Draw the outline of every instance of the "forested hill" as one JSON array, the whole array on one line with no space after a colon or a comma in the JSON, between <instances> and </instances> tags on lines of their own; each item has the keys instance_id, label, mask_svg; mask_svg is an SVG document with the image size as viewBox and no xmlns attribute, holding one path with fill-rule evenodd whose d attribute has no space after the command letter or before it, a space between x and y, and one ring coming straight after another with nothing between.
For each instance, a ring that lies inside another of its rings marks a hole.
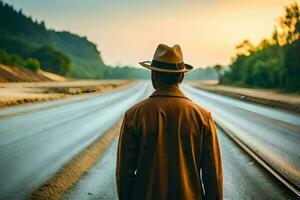
<instances>
[{"instance_id":1,"label":"forested hill","mask_svg":"<svg viewBox=\"0 0 300 200\"><path fill-rule=\"evenodd\" d=\"M42 68L48 71L80 78L103 78L105 72L107 68L103 62L97 49L96 45L89 41L88 41L86 37L81 37L75 34L67 32L60 32L52 30L46 28L44 22L39 22L35 21L30 17L24 15L21 10L17 11L11 6L0 1L0 49L9 55L9 54L13 54L25 60L29 58L33 58L38 60Z\"/></svg>"}]
</instances>

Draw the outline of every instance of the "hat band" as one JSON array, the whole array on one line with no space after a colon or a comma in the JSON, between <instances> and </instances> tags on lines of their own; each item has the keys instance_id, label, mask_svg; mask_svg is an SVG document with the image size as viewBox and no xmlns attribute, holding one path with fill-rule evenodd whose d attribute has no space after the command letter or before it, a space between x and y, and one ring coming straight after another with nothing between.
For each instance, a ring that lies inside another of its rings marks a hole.
<instances>
[{"instance_id":1,"label":"hat band","mask_svg":"<svg viewBox=\"0 0 300 200\"><path fill-rule=\"evenodd\" d=\"M152 60L151 65L152 66L158 67L162 69L174 70L183 69L185 68L185 66L183 62L181 63L175 63L177 64L171 63L167 63L154 60Z\"/></svg>"}]
</instances>

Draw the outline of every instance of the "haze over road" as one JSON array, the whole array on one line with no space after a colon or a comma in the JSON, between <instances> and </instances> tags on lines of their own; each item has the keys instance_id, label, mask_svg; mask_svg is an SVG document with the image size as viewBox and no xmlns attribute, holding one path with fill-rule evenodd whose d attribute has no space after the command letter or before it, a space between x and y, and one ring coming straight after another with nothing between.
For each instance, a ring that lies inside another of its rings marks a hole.
<instances>
[{"instance_id":1,"label":"haze over road","mask_svg":"<svg viewBox=\"0 0 300 200\"><path fill-rule=\"evenodd\" d=\"M134 86L123 90L101 94L96 94L44 103L28 106L22 106L10 109L0 110L0 161L1 165L0 172L0 199L23 199L36 187L42 183L60 168L60 167L116 123L126 110L133 104L140 100L149 96L151 88L150 82L140 82ZM300 160L298 146L300 142L300 116L254 104L247 103L196 89L184 84L182 88L186 95L193 100L212 112L215 119L218 123L230 130L257 153L268 161L277 169L297 184L299 184ZM225 173L225 196L229 199L240 199L248 195L249 199L261 197L273 197L281 199L292 199L283 187L279 184L238 148L219 130L221 148ZM66 196L67 199L92 199L96 197L102 197L102 199L114 199L116 195L114 189L114 172L116 148L116 140L105 154L78 184L73 191ZM266 196L255 196L262 193Z\"/></svg>"}]
</instances>

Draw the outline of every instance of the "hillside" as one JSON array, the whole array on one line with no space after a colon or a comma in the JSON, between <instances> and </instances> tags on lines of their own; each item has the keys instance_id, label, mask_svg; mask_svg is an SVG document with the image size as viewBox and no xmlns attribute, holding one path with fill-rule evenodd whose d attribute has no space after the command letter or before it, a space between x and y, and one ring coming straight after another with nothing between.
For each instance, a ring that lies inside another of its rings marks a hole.
<instances>
[{"instance_id":1,"label":"hillside","mask_svg":"<svg viewBox=\"0 0 300 200\"><path fill-rule=\"evenodd\" d=\"M95 44L89 41L84 37L79 37L78 35L67 32L62 32L50 31L49 34L52 44L54 47L60 50L68 55L74 63L76 67L75 75L80 77L81 74L85 74L85 76L89 77L94 74L98 75L93 78L103 78L104 68L107 68L102 60Z\"/></svg>"},{"instance_id":2,"label":"hillside","mask_svg":"<svg viewBox=\"0 0 300 200\"><path fill-rule=\"evenodd\" d=\"M44 22L39 22L35 21L30 17L25 16L21 11L16 11L12 6L5 4L0 0L0 48L10 54L14 53L18 55L23 59L27 59L30 57L35 58L40 61L42 69L52 72L79 78L103 78L104 72L107 68L100 57L100 53L97 49L96 45L89 41L88 41L86 37L82 37L72 33L66 32L60 32L46 28Z\"/></svg>"},{"instance_id":3,"label":"hillside","mask_svg":"<svg viewBox=\"0 0 300 200\"><path fill-rule=\"evenodd\" d=\"M61 76L48 72L41 70L39 70L35 73L30 70L25 68L15 67L8 66L0 64L0 82L33 82L52 81L64 81L69 80L65 77Z\"/></svg>"}]
</instances>

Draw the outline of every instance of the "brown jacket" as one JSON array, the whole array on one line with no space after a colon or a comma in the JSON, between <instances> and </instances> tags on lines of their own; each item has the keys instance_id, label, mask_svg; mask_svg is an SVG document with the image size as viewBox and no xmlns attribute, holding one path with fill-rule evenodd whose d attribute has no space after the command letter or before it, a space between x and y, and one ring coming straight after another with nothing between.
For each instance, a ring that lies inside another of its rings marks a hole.
<instances>
[{"instance_id":1,"label":"brown jacket","mask_svg":"<svg viewBox=\"0 0 300 200\"><path fill-rule=\"evenodd\" d=\"M222 166L219 147L215 125L210 113L184 96L184 95L176 85L171 87L163 88L157 90L147 99L139 103L128 110L125 115L119 137L117 167L116 172L118 195L120 200L180 200L223 199L223 181Z\"/></svg>"}]
</instances>

